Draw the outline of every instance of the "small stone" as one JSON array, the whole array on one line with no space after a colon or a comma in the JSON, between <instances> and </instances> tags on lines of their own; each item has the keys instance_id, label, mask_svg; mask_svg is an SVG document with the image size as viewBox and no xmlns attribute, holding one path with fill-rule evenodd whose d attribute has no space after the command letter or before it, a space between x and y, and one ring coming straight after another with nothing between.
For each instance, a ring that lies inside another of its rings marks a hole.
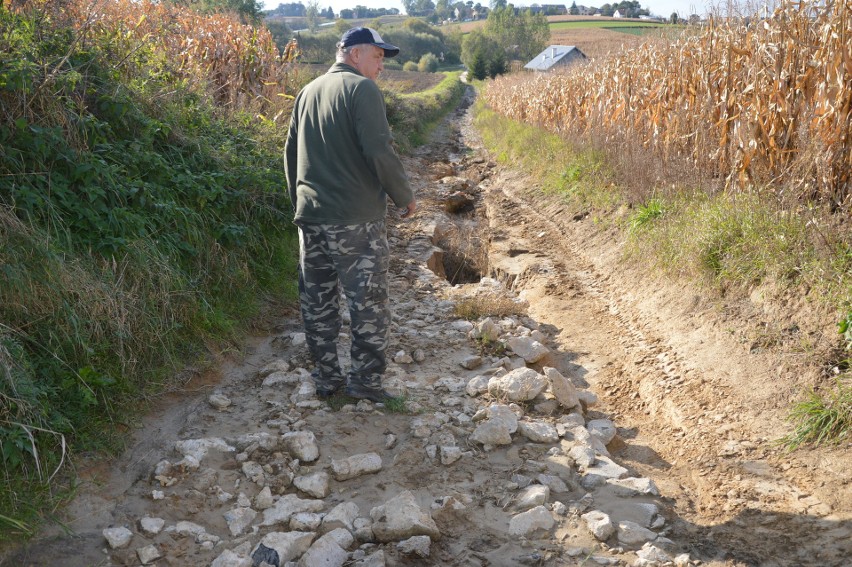
<instances>
[{"instance_id":1,"label":"small stone","mask_svg":"<svg viewBox=\"0 0 852 567\"><path fill-rule=\"evenodd\" d=\"M148 565L154 562L162 556L159 550L155 545L152 544L138 549L137 548L136 553L139 560L143 565Z\"/></svg>"},{"instance_id":2,"label":"small stone","mask_svg":"<svg viewBox=\"0 0 852 567\"><path fill-rule=\"evenodd\" d=\"M638 494L659 496L659 491L652 479L648 478L633 478L613 479L607 479L606 483L613 487L613 493L620 496L633 496Z\"/></svg>"},{"instance_id":3,"label":"small stone","mask_svg":"<svg viewBox=\"0 0 852 567\"><path fill-rule=\"evenodd\" d=\"M496 376L491 378L488 383L488 392L495 397L500 398L507 399L514 402L531 400L544 390L547 385L547 381L541 374L530 368L521 368L512 371L502 376Z\"/></svg>"},{"instance_id":4,"label":"small stone","mask_svg":"<svg viewBox=\"0 0 852 567\"><path fill-rule=\"evenodd\" d=\"M580 516L586 523L588 529L597 540L601 541L605 541L615 533L615 528L609 516L603 512L599 511L591 511Z\"/></svg>"},{"instance_id":5,"label":"small stone","mask_svg":"<svg viewBox=\"0 0 852 567\"><path fill-rule=\"evenodd\" d=\"M545 506L538 506L536 507L517 515L510 520L509 533L515 535L529 537L541 532L549 532L556 523L550 511Z\"/></svg>"},{"instance_id":6,"label":"small stone","mask_svg":"<svg viewBox=\"0 0 852 567\"><path fill-rule=\"evenodd\" d=\"M340 481L347 480L366 474L376 473L382 469L382 464L381 457L375 453L367 453L352 456L341 460L332 460L331 466L333 474L336 480Z\"/></svg>"},{"instance_id":7,"label":"small stone","mask_svg":"<svg viewBox=\"0 0 852 567\"><path fill-rule=\"evenodd\" d=\"M556 428L548 423L540 421L523 421L518 423L518 429L519 433L532 442L537 443L558 443L559 437Z\"/></svg>"},{"instance_id":8,"label":"small stone","mask_svg":"<svg viewBox=\"0 0 852 567\"><path fill-rule=\"evenodd\" d=\"M393 357L393 361L398 364L410 364L414 362L414 359L403 350L396 353Z\"/></svg>"},{"instance_id":9,"label":"small stone","mask_svg":"<svg viewBox=\"0 0 852 567\"><path fill-rule=\"evenodd\" d=\"M478 355L471 355L462 359L459 363L462 367L469 370L473 370L481 366L483 362L482 357Z\"/></svg>"},{"instance_id":10,"label":"small stone","mask_svg":"<svg viewBox=\"0 0 852 567\"><path fill-rule=\"evenodd\" d=\"M306 344L306 334L303 332L296 332L291 334L291 346L296 347L302 346Z\"/></svg>"},{"instance_id":11,"label":"small stone","mask_svg":"<svg viewBox=\"0 0 852 567\"><path fill-rule=\"evenodd\" d=\"M467 383L465 390L468 395L472 397L482 394L488 390L488 383L491 377L483 375L477 375Z\"/></svg>"},{"instance_id":12,"label":"small stone","mask_svg":"<svg viewBox=\"0 0 852 567\"><path fill-rule=\"evenodd\" d=\"M272 496L271 490L267 485L254 497L254 507L259 510L264 510L273 506L274 504L274 500Z\"/></svg>"},{"instance_id":13,"label":"small stone","mask_svg":"<svg viewBox=\"0 0 852 567\"><path fill-rule=\"evenodd\" d=\"M129 544L133 536L133 533L125 527L116 527L114 528L107 528L102 531L103 535L112 549L116 549L124 547Z\"/></svg>"},{"instance_id":14,"label":"small stone","mask_svg":"<svg viewBox=\"0 0 852 567\"><path fill-rule=\"evenodd\" d=\"M328 496L330 492L330 477L324 470L307 475L294 477L293 484L296 488L305 493L316 498L324 498Z\"/></svg>"},{"instance_id":15,"label":"small stone","mask_svg":"<svg viewBox=\"0 0 852 567\"><path fill-rule=\"evenodd\" d=\"M343 528L351 532L354 528L354 521L359 515L360 511L357 505L353 502L344 502L336 506L323 518L322 527L322 532L329 532L339 528Z\"/></svg>"},{"instance_id":16,"label":"small stone","mask_svg":"<svg viewBox=\"0 0 852 567\"><path fill-rule=\"evenodd\" d=\"M374 522L372 527L376 539L381 542L399 541L417 535L428 535L434 540L439 539L441 534L436 524L429 514L421 510L413 494L409 491L404 491L383 505L372 509L370 515Z\"/></svg>"},{"instance_id":17,"label":"small stone","mask_svg":"<svg viewBox=\"0 0 852 567\"><path fill-rule=\"evenodd\" d=\"M629 545L637 545L657 539L657 534L649 529L645 528L634 522L628 521L621 521L618 525L618 538L619 542Z\"/></svg>"},{"instance_id":18,"label":"small stone","mask_svg":"<svg viewBox=\"0 0 852 567\"><path fill-rule=\"evenodd\" d=\"M440 446L441 463L446 466L451 464L457 461L461 458L463 453L459 447L453 446Z\"/></svg>"},{"instance_id":19,"label":"small stone","mask_svg":"<svg viewBox=\"0 0 852 567\"><path fill-rule=\"evenodd\" d=\"M273 532L266 534L260 542L251 553L252 565L258 566L265 562L270 565L282 567L288 562L297 558L306 552L310 547L315 534L307 532L292 531L294 532Z\"/></svg>"},{"instance_id":20,"label":"small stone","mask_svg":"<svg viewBox=\"0 0 852 567\"><path fill-rule=\"evenodd\" d=\"M319 456L319 448L314 433L310 431L292 431L284 434L282 439L285 446L292 456L304 462L314 462Z\"/></svg>"},{"instance_id":21,"label":"small stone","mask_svg":"<svg viewBox=\"0 0 852 567\"><path fill-rule=\"evenodd\" d=\"M257 515L257 512L251 508L243 507L239 507L224 513L224 518L228 526L230 532L233 537L236 537L242 534L251 523Z\"/></svg>"},{"instance_id":22,"label":"small stone","mask_svg":"<svg viewBox=\"0 0 852 567\"><path fill-rule=\"evenodd\" d=\"M636 567L653 567L667 563L672 561L671 557L663 550L649 543L645 543L641 549L636 552L638 560L634 565Z\"/></svg>"},{"instance_id":23,"label":"small stone","mask_svg":"<svg viewBox=\"0 0 852 567\"><path fill-rule=\"evenodd\" d=\"M307 512L301 512L293 515L290 520L289 525L290 529L294 531L305 531L312 532L317 531L322 523L323 517L321 514Z\"/></svg>"},{"instance_id":24,"label":"small stone","mask_svg":"<svg viewBox=\"0 0 852 567\"><path fill-rule=\"evenodd\" d=\"M524 359L528 363L533 364L543 359L550 352L548 348L530 337L512 337L507 340L508 347L516 354Z\"/></svg>"},{"instance_id":25,"label":"small stone","mask_svg":"<svg viewBox=\"0 0 852 567\"><path fill-rule=\"evenodd\" d=\"M609 444L614 438L617 432L616 428L613 422L607 419L594 419L596 420L591 420L586 424L586 428L593 437L596 437L605 445Z\"/></svg>"},{"instance_id":26,"label":"small stone","mask_svg":"<svg viewBox=\"0 0 852 567\"><path fill-rule=\"evenodd\" d=\"M426 359L426 355L423 349L418 348L414 351L412 355L415 362L422 362Z\"/></svg>"},{"instance_id":27,"label":"small stone","mask_svg":"<svg viewBox=\"0 0 852 567\"><path fill-rule=\"evenodd\" d=\"M219 410L223 410L230 406L232 402L229 398L221 394L212 394L208 399L208 403L213 407Z\"/></svg>"},{"instance_id":28,"label":"small stone","mask_svg":"<svg viewBox=\"0 0 852 567\"><path fill-rule=\"evenodd\" d=\"M522 511L546 504L549 497L550 491L548 487L541 485L531 485L524 489L518 496L516 502L516 508Z\"/></svg>"},{"instance_id":29,"label":"small stone","mask_svg":"<svg viewBox=\"0 0 852 567\"><path fill-rule=\"evenodd\" d=\"M165 520L161 518L144 517L139 520L140 531L147 535L155 535L161 532L165 524Z\"/></svg>"},{"instance_id":30,"label":"small stone","mask_svg":"<svg viewBox=\"0 0 852 567\"><path fill-rule=\"evenodd\" d=\"M420 536L414 536L398 543L396 547L401 552L409 555L413 554L424 558L429 557L430 554L431 538L425 534Z\"/></svg>"}]
</instances>

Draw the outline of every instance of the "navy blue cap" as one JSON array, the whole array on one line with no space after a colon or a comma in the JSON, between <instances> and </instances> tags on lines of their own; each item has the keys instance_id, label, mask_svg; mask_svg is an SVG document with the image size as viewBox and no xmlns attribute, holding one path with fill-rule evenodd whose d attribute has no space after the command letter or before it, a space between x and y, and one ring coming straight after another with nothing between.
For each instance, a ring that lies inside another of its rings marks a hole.
<instances>
[{"instance_id":1,"label":"navy blue cap","mask_svg":"<svg viewBox=\"0 0 852 567\"><path fill-rule=\"evenodd\" d=\"M357 27L350 29L344 33L338 45L340 47L349 47L357 45L368 44L375 45L383 49L385 53L385 57L394 57L399 53L400 49L393 45L385 42L381 37L376 30L368 27Z\"/></svg>"}]
</instances>

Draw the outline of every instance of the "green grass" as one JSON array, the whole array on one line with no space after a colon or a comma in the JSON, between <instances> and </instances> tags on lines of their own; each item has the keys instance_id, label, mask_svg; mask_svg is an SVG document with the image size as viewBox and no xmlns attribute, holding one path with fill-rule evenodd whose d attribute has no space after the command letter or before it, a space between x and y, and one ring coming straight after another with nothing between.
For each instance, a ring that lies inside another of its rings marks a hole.
<instances>
[{"instance_id":1,"label":"green grass","mask_svg":"<svg viewBox=\"0 0 852 567\"><path fill-rule=\"evenodd\" d=\"M393 131L394 139L404 152L421 145L429 139L429 135L445 116L456 107L467 86L460 81L461 71L444 72L445 78L431 89L415 93L400 94L385 92L388 119Z\"/></svg>"},{"instance_id":2,"label":"green grass","mask_svg":"<svg viewBox=\"0 0 852 567\"><path fill-rule=\"evenodd\" d=\"M618 31L633 29L642 29L666 27L676 27L669 24L650 22L641 22L627 21L621 22L610 20L599 20L578 20L559 22L552 22L548 25L552 31L571 29L600 28Z\"/></svg>"},{"instance_id":3,"label":"green grass","mask_svg":"<svg viewBox=\"0 0 852 567\"><path fill-rule=\"evenodd\" d=\"M535 176L544 192L556 194L575 205L577 212L592 207L608 208L618 203L618 197L611 189L610 175L600 152L575 146L559 136L530 125L507 119L488 109L480 100L475 106L475 125L481 134L486 145L501 163L520 165Z\"/></svg>"},{"instance_id":4,"label":"green grass","mask_svg":"<svg viewBox=\"0 0 852 567\"><path fill-rule=\"evenodd\" d=\"M810 444L816 446L823 444L836 444L846 441L852 428L852 389L849 384L847 375L845 380L841 378L837 380L833 389L829 392L820 393L813 391L808 392L804 400L796 403L793 407L788 418L794 425L794 430L779 441L789 450L794 450L804 444Z\"/></svg>"}]
</instances>

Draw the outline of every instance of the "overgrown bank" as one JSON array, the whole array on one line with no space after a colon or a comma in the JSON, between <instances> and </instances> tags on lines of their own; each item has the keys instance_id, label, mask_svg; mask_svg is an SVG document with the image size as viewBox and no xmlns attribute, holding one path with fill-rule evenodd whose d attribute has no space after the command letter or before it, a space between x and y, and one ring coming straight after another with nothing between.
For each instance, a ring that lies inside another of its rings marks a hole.
<instances>
[{"instance_id":1,"label":"overgrown bank","mask_svg":"<svg viewBox=\"0 0 852 567\"><path fill-rule=\"evenodd\" d=\"M240 24L237 19L223 14L203 15L172 5L120 1L98 8L82 2L59 5L50 2L15 11L0 6L0 303L0 443L3 479L0 494L0 540L33 534L40 514L72 491L74 458L83 451L120 448L123 436L153 394L182 385L180 369L237 340L264 299L293 300L295 293L295 245L283 172L282 151L291 98L307 75L294 66L295 45L279 53L267 31ZM432 93L390 100L402 146L410 146L461 92L457 76L451 76Z\"/></svg>"},{"instance_id":2,"label":"overgrown bank","mask_svg":"<svg viewBox=\"0 0 852 567\"><path fill-rule=\"evenodd\" d=\"M849 337L834 333L820 344L810 344L806 333L799 335L797 316L816 317L817 313L829 314L813 324L829 328L847 313L852 299L852 268L844 233L817 231L814 227L837 224L830 214L815 220L790 213L771 200L761 199L756 195L704 194L683 186L675 187L665 198L650 192L638 199L634 188L628 188L618 180L631 176L630 162L623 159L625 149L572 141L532 125L505 118L481 103L476 104L476 125L490 151L503 162L521 166L538 178L542 190L558 196L568 207L566 214L591 218L618 229L630 243L626 260L641 264L649 271L662 271L673 280L702 287L705 292L721 299L737 299L758 291L768 301L799 296L815 313L788 313L787 327L768 326L759 338L760 348L786 347L795 351L797 358L805 356L812 367L824 370L816 382L799 384L805 400L794 405L790 413L796 430L785 441L795 447L799 442L847 440L852 421L852 392L849 380ZM662 171L658 173L662 184L667 181Z\"/></svg>"}]
</instances>

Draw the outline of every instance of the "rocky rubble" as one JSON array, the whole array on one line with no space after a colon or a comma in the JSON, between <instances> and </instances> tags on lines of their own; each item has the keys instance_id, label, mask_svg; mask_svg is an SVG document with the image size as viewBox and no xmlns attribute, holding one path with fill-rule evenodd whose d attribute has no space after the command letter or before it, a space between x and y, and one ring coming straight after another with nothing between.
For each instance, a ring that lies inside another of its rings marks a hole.
<instances>
[{"instance_id":1,"label":"rocky rubble","mask_svg":"<svg viewBox=\"0 0 852 567\"><path fill-rule=\"evenodd\" d=\"M208 422L240 410L242 401L254 394L267 400L262 415L247 415L244 430L177 440L140 485L147 496L144 514L124 525L104 526L103 535L111 562L122 565L208 564L215 567L349 565L405 565L416 560L446 565L456 546L467 547L471 534L459 526L473 526L504 544L512 556L467 553L467 565L511 565L560 557L590 556L599 564L660 565L689 563L668 538L664 504L652 479L632 477L629 469L611 459L607 446L619 436L616 424L600 415L588 416L597 399L549 364L548 336L526 317L486 318L472 323L452 318L452 300L440 299L434 291L448 285L429 272L411 265L394 279L406 281L409 290L395 290L403 299L396 307L396 335L402 337L388 375L388 387L406 395L407 413L393 414L365 400L333 410L316 396L299 336L256 372L257 390L235 382L209 396ZM341 436L352 435L353 423L369 424L373 419L381 430L358 445L337 442ZM499 356L476 352L482 341L501 346ZM469 293L492 292L500 285L486 279Z\"/></svg>"}]
</instances>

